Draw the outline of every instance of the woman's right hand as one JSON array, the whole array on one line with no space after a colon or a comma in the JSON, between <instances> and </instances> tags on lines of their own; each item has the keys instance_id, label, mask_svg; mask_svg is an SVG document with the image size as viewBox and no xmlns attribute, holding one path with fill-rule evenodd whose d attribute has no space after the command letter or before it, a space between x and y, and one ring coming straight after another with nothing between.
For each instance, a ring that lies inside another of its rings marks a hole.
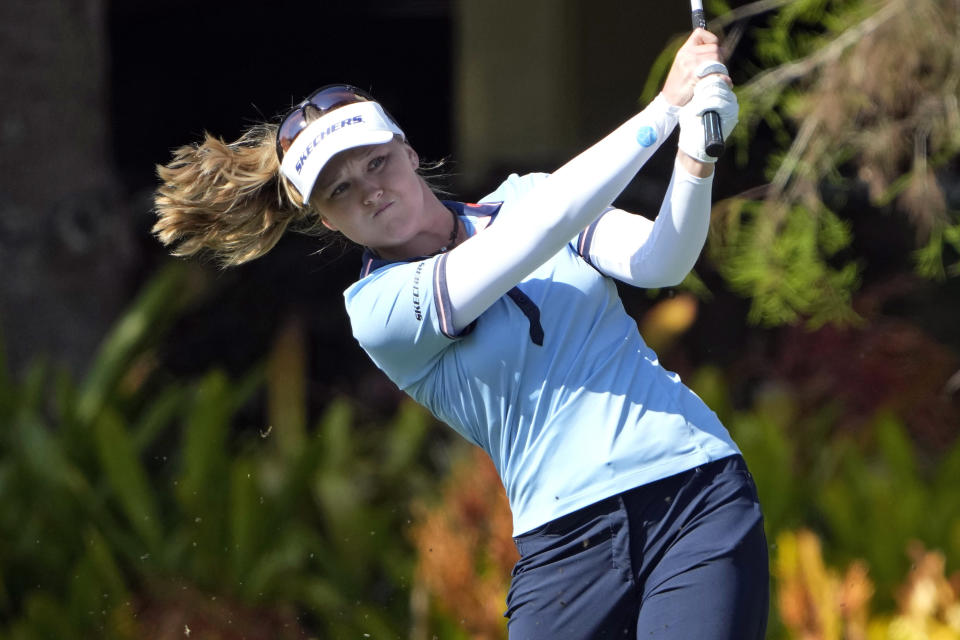
<instances>
[{"instance_id":1,"label":"woman's right hand","mask_svg":"<svg viewBox=\"0 0 960 640\"><path fill-rule=\"evenodd\" d=\"M678 51L676 55L661 92L667 101L676 106L682 106L691 100L696 83L700 79L697 74L698 70L707 62L722 62L719 38L711 32L699 28L695 29ZM721 75L729 85L733 84L728 76Z\"/></svg>"}]
</instances>

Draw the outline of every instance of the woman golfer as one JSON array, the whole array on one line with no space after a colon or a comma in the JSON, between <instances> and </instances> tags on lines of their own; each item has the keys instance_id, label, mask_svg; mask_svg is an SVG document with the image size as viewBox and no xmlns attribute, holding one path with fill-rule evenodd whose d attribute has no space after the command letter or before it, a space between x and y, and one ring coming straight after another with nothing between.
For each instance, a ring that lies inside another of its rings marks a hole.
<instances>
[{"instance_id":1,"label":"woman golfer","mask_svg":"<svg viewBox=\"0 0 960 640\"><path fill-rule=\"evenodd\" d=\"M177 150L170 164L159 168L156 233L178 256L213 250L226 264L239 264L267 253L289 225L319 222L365 248L359 280L344 291L354 336L372 359L399 387L492 457L509 498L520 559L513 573L506 611L511 639L597 638L762 639L768 607L768 554L755 487L739 451L714 413L672 373L663 369L620 302L614 280L645 288L677 285L695 264L708 231L713 165L705 152L701 112L718 111L726 136L737 122L737 103L721 64L716 36L697 29L678 52L660 94L645 109L552 174L512 175L475 205L439 200L417 172L420 160L396 122L373 98L347 84L322 88L287 114L279 125L258 124L229 146L213 139ZM663 203L654 222L609 206L679 122L679 151Z\"/></svg>"}]
</instances>

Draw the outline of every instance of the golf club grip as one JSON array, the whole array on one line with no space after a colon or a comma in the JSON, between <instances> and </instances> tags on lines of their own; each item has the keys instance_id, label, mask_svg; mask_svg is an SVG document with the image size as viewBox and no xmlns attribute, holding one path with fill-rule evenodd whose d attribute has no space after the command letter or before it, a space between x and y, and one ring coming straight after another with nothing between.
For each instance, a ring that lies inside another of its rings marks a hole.
<instances>
[{"instance_id":1,"label":"golf club grip","mask_svg":"<svg viewBox=\"0 0 960 640\"><path fill-rule=\"evenodd\" d=\"M711 157L718 158L724 153L724 143L719 115L714 111L705 111L702 116L704 128L705 142L705 152Z\"/></svg>"},{"instance_id":2,"label":"golf club grip","mask_svg":"<svg viewBox=\"0 0 960 640\"><path fill-rule=\"evenodd\" d=\"M697 8L692 10L692 20L694 29L699 28L706 29L706 22L703 8Z\"/></svg>"},{"instance_id":3,"label":"golf club grip","mask_svg":"<svg viewBox=\"0 0 960 640\"><path fill-rule=\"evenodd\" d=\"M704 126L705 144L705 152L711 157L718 158L724 153L724 143L719 115L714 111L706 111L702 117ZM703 8L696 8L692 10L692 17L693 29L700 28L706 29L706 23Z\"/></svg>"}]
</instances>

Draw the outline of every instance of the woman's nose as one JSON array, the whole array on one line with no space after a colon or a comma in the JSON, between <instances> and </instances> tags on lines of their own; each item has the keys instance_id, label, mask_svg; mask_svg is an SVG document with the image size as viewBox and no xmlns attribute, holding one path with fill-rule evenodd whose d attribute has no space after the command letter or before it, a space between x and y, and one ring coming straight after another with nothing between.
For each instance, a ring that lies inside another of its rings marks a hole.
<instances>
[{"instance_id":1,"label":"woman's nose","mask_svg":"<svg viewBox=\"0 0 960 640\"><path fill-rule=\"evenodd\" d=\"M380 200L383 194L383 190L377 183L370 181L364 181L361 186L363 198L365 204L372 204Z\"/></svg>"}]
</instances>

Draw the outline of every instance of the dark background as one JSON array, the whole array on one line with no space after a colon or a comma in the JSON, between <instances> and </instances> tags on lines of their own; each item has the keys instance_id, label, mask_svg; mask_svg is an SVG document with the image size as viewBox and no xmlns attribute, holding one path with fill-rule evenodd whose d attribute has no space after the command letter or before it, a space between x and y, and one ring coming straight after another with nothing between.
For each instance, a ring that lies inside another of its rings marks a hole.
<instances>
[{"instance_id":1,"label":"dark background","mask_svg":"<svg viewBox=\"0 0 960 640\"><path fill-rule=\"evenodd\" d=\"M8 76L0 105L5 109L4 166L0 176L0 316L10 368L19 375L39 359L51 360L81 378L105 334L150 276L171 259L151 234L155 164L168 161L174 148L201 140L205 131L232 142L252 123L274 120L315 88L333 82L348 82L372 91L393 112L424 159L441 160L451 151L453 9L450 1L188 2L14 1L0 11L7 41L0 48ZM248 265L221 271L211 262L193 261L211 280L206 296L184 314L158 346L157 357L172 376L189 376L218 366L237 376L262 360L283 322L302 322L309 335L311 374L316 400L367 385L369 398L395 402L396 391L379 376L351 338L341 292L357 276L359 251L341 242L316 253L327 242L290 233L269 255ZM71 155L50 157L55 144Z\"/></svg>"}]
</instances>

